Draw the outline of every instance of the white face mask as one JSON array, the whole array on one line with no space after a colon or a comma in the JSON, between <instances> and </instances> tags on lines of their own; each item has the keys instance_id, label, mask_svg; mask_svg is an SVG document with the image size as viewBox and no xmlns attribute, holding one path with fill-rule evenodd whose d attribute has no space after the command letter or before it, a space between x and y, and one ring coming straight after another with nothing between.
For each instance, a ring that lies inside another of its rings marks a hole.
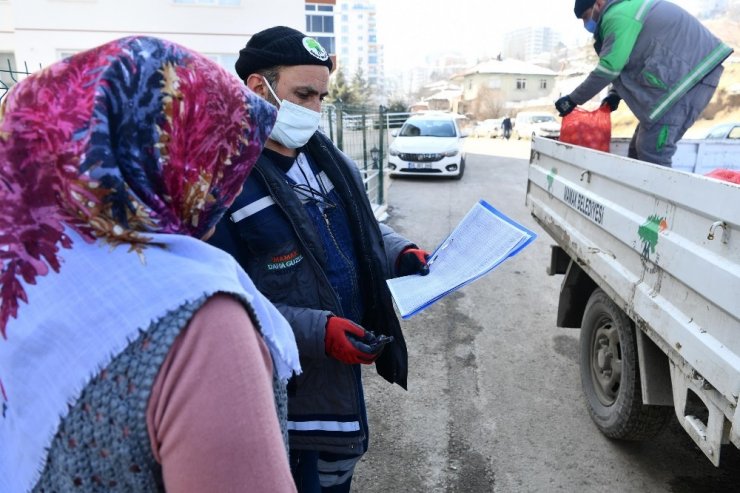
<instances>
[{"instance_id":1,"label":"white face mask","mask_svg":"<svg viewBox=\"0 0 740 493\"><path fill-rule=\"evenodd\" d=\"M309 109L286 100L280 100L275 93L267 80L263 78L270 92L279 104L279 109L276 121L271 133L270 138L278 142L288 148L295 149L299 148L305 145L311 137L318 129L320 123L321 113Z\"/></svg>"}]
</instances>

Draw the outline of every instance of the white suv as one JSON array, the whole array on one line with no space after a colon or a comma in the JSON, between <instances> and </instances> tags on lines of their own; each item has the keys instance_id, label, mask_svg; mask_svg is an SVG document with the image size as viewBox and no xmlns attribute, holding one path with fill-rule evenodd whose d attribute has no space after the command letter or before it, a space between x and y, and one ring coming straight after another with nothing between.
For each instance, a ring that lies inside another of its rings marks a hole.
<instances>
[{"instance_id":1,"label":"white suv","mask_svg":"<svg viewBox=\"0 0 740 493\"><path fill-rule=\"evenodd\" d=\"M409 175L420 175L449 176L459 179L463 176L465 164L465 156L462 139L468 135L462 132L457 121L457 115L450 113L412 115L404 124L396 136L389 149L388 165L390 176Z\"/></svg>"}]
</instances>

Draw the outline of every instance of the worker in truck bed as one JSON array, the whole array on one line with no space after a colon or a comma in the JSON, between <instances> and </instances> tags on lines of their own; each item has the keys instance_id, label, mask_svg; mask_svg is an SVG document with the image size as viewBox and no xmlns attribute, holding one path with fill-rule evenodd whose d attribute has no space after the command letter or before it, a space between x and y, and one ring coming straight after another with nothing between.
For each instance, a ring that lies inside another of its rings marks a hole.
<instances>
[{"instance_id":1,"label":"worker in truck bed","mask_svg":"<svg viewBox=\"0 0 740 493\"><path fill-rule=\"evenodd\" d=\"M717 38L693 16L675 4L664 0L576 0L574 10L576 17L582 20L585 28L594 34L594 47L599 57L599 64L576 89L556 101L555 106L561 116L567 115L577 106L585 103L611 84L608 94L603 101L614 111L622 98L639 121L630 144L629 157L670 167L677 143L696 120L712 98L723 71L722 63L734 50Z\"/></svg>"}]
</instances>

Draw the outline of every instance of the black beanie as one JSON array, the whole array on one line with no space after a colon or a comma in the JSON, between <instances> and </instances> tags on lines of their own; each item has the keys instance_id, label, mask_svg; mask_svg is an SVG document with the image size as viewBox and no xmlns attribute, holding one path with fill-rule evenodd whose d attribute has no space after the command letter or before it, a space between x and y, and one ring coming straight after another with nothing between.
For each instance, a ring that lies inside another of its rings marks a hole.
<instances>
[{"instance_id":1,"label":"black beanie","mask_svg":"<svg viewBox=\"0 0 740 493\"><path fill-rule=\"evenodd\" d=\"M250 75L262 69L283 65L291 66L300 65L320 65L325 66L331 71L333 67L332 61L325 49L314 39L294 29L283 26L276 26L262 31L253 35L249 40L244 48L240 50L238 59L235 64L235 69L240 78L245 79Z\"/></svg>"},{"instance_id":2,"label":"black beanie","mask_svg":"<svg viewBox=\"0 0 740 493\"><path fill-rule=\"evenodd\" d=\"M580 19L584 12L586 10L590 8L595 4L595 0L575 0L574 12L576 17Z\"/></svg>"}]
</instances>

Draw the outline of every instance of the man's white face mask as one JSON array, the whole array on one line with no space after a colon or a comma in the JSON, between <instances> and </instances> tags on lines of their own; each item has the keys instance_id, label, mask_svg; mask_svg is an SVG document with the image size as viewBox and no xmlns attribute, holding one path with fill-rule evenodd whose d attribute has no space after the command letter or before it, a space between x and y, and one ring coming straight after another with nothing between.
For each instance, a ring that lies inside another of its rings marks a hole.
<instances>
[{"instance_id":1,"label":"man's white face mask","mask_svg":"<svg viewBox=\"0 0 740 493\"><path fill-rule=\"evenodd\" d=\"M262 77L272 95L279 104L279 108L275 124L269 137L288 148L295 149L299 148L305 145L311 137L318 129L320 123L321 113L309 109L286 100L280 100L275 93L267 79Z\"/></svg>"}]
</instances>

